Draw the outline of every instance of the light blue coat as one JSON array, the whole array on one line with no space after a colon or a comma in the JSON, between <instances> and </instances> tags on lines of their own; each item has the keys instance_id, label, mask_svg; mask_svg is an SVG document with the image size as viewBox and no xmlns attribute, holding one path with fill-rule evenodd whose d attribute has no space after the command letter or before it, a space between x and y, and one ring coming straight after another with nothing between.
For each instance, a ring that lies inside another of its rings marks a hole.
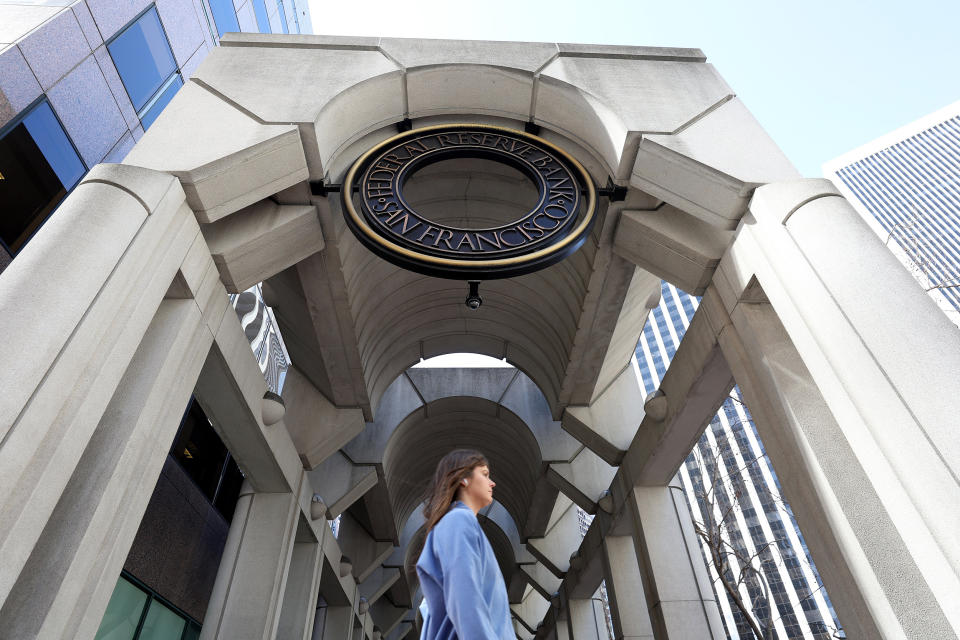
<instances>
[{"instance_id":1,"label":"light blue coat","mask_svg":"<svg viewBox=\"0 0 960 640\"><path fill-rule=\"evenodd\" d=\"M428 534L417 565L417 572L428 609L420 640L515 640L505 584L493 551L475 515L469 507L458 501Z\"/></svg>"}]
</instances>

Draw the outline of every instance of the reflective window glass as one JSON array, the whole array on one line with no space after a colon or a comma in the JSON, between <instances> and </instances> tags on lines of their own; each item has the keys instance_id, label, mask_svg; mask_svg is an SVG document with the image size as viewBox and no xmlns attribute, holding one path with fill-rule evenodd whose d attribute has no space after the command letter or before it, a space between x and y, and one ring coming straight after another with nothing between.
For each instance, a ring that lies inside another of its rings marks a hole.
<instances>
[{"instance_id":1,"label":"reflective window glass","mask_svg":"<svg viewBox=\"0 0 960 640\"><path fill-rule=\"evenodd\" d=\"M227 458L228 450L218 436L199 404L193 400L183 421L170 452L209 500L213 501Z\"/></svg>"},{"instance_id":2,"label":"reflective window glass","mask_svg":"<svg viewBox=\"0 0 960 640\"><path fill-rule=\"evenodd\" d=\"M13 254L17 253L36 230L83 176L86 169L48 103L44 101L33 108L23 118L0 137L0 227L0 237Z\"/></svg>"},{"instance_id":3,"label":"reflective window glass","mask_svg":"<svg viewBox=\"0 0 960 640\"><path fill-rule=\"evenodd\" d=\"M240 29L235 10L233 0L208 0L217 28L220 37L229 32L239 32Z\"/></svg>"},{"instance_id":4,"label":"reflective window glass","mask_svg":"<svg viewBox=\"0 0 960 640\"><path fill-rule=\"evenodd\" d=\"M297 8L295 0L291 0L292 12L293 18L297 33L301 33L301 29L299 21L299 17L297 12Z\"/></svg>"},{"instance_id":5,"label":"reflective window glass","mask_svg":"<svg viewBox=\"0 0 960 640\"><path fill-rule=\"evenodd\" d=\"M252 0L254 10L259 31L262 33L271 33L272 31L270 27L269 19L265 3L265 0Z\"/></svg>"},{"instance_id":6,"label":"reflective window glass","mask_svg":"<svg viewBox=\"0 0 960 640\"><path fill-rule=\"evenodd\" d=\"M144 130L148 129L161 112L167 105L173 97L183 85L183 81L179 73L172 76L153 102L149 104L140 116L141 122Z\"/></svg>"},{"instance_id":7,"label":"reflective window glass","mask_svg":"<svg viewBox=\"0 0 960 640\"><path fill-rule=\"evenodd\" d=\"M158 601L152 600L143 625L137 640L180 640L186 623L185 619Z\"/></svg>"},{"instance_id":8,"label":"reflective window glass","mask_svg":"<svg viewBox=\"0 0 960 640\"><path fill-rule=\"evenodd\" d=\"M285 13L283 0L278 0L278 13L282 28L283 34L289 34L289 29L286 15Z\"/></svg>"},{"instance_id":9,"label":"reflective window glass","mask_svg":"<svg viewBox=\"0 0 960 640\"><path fill-rule=\"evenodd\" d=\"M185 414L169 454L175 459L200 490L229 523L232 517L244 477L241 471L200 406L196 401L192 401Z\"/></svg>"},{"instance_id":10,"label":"reflective window glass","mask_svg":"<svg viewBox=\"0 0 960 640\"><path fill-rule=\"evenodd\" d=\"M143 108L176 70L176 63L155 8L152 7L108 44L108 49L133 105L138 112Z\"/></svg>"},{"instance_id":11,"label":"reflective window glass","mask_svg":"<svg viewBox=\"0 0 960 640\"><path fill-rule=\"evenodd\" d=\"M125 579L121 577L118 581L107 607L106 612L96 635L96 640L129 640L134 637L147 599L147 594Z\"/></svg>"},{"instance_id":12,"label":"reflective window glass","mask_svg":"<svg viewBox=\"0 0 960 640\"><path fill-rule=\"evenodd\" d=\"M228 522L232 520L233 515L243 481L244 477L234 459L230 456L227 460L222 477L213 501L214 506L224 517Z\"/></svg>"}]
</instances>

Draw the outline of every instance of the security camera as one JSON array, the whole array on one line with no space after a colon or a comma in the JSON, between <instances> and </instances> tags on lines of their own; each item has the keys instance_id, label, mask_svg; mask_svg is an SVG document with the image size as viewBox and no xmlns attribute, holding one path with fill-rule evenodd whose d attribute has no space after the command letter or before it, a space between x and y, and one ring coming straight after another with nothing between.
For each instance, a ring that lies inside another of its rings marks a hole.
<instances>
[{"instance_id":1,"label":"security camera","mask_svg":"<svg viewBox=\"0 0 960 640\"><path fill-rule=\"evenodd\" d=\"M465 305L472 310L478 310L482 304L482 299L479 294L479 287L480 281L468 281L469 287L468 297L465 300Z\"/></svg>"}]
</instances>

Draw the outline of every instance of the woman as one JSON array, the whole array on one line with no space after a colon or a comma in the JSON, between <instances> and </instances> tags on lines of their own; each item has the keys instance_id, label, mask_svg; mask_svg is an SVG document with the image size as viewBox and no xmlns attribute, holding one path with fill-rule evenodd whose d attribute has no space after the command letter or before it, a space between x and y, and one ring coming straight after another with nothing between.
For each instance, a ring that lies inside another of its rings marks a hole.
<instances>
[{"instance_id":1,"label":"woman","mask_svg":"<svg viewBox=\"0 0 960 640\"><path fill-rule=\"evenodd\" d=\"M424 509L427 536L416 568L427 605L421 640L511 640L515 639L505 584L493 551L476 517L480 509L492 503L495 483L490 479L488 463L481 453L470 450L455 450L444 456L438 464Z\"/></svg>"}]
</instances>

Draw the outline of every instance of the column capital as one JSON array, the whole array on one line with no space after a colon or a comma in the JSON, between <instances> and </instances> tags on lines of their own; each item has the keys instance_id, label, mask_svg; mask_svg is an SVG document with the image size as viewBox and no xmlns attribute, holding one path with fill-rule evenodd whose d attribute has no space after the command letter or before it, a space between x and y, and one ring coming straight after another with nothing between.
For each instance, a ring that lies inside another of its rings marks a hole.
<instances>
[{"instance_id":1,"label":"column capital","mask_svg":"<svg viewBox=\"0 0 960 640\"><path fill-rule=\"evenodd\" d=\"M770 183L757 188L750 202L748 209L759 222L773 222L784 225L793 214L807 203L822 197L843 197L836 187L828 179L810 178Z\"/></svg>"}]
</instances>

